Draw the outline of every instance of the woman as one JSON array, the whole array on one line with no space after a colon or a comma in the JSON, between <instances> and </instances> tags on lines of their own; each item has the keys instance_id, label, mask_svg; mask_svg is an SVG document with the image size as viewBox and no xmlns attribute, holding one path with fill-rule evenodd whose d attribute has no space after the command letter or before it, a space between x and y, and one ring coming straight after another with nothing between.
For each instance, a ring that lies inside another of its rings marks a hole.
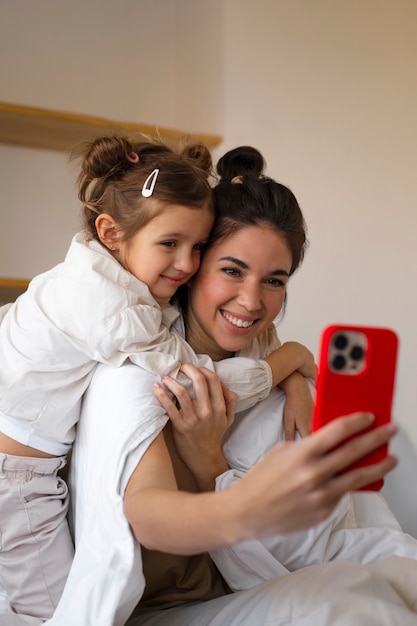
<instances>
[{"instance_id":1,"label":"woman","mask_svg":"<svg viewBox=\"0 0 417 626\"><path fill-rule=\"evenodd\" d=\"M233 420L234 400L211 371L182 367L194 385L195 401L181 388L177 388L184 428L184 441L179 423L172 429L162 408L152 400L152 375L130 364L116 370L98 366L85 399L74 451L72 479L76 552L73 567L60 605L50 624L125 624L137 600L143 596L141 612L134 624L220 624L283 623L304 601L310 615L317 609L321 616L321 624L335 624L339 621L326 621L320 606L334 602L334 587L320 585L321 594L313 594L307 603L303 581L313 587L318 574L304 569L251 590L232 595L205 553L243 540L308 528L327 518L344 494L383 476L396 465L392 456L376 465L354 471L346 471L353 461L390 440L395 430L388 426L361 435L353 443L347 439L369 427L371 416L360 413L337 421L301 441L283 443L269 452L243 479L222 492L203 491L212 488L216 474L226 469L217 434L209 448L211 454L188 457L189 439L188 418L219 425L224 433ZM208 334L191 299L186 311L187 341L221 359L220 351L235 352L250 343L250 349L263 351L270 325L285 300L285 284L299 262L283 235L265 224L246 229L262 238L246 240L245 248L255 269L242 265L232 245L216 270L227 276L248 272L252 288L239 293L240 305L248 314L227 306L222 294L209 292L201 299L202 309L215 324ZM349 573L343 572L343 587L353 600L358 579L364 590L372 591L377 574L371 566L352 566ZM229 331L230 345L224 346L216 335L221 317ZM323 576L330 583L340 568L340 563L324 565ZM383 602L392 604L390 580L382 580L379 588L388 590ZM161 554L155 555L144 550L144 576L140 544ZM163 552L179 555L178 561L169 563ZM403 599L403 623L408 624L408 609ZM416 566L415 562L401 559L403 568ZM294 205L283 203L291 219ZM207 268L206 256L201 266L202 277ZM223 240L234 241L232 230ZM152 610L152 605L165 607L163 611ZM303 624L298 611L296 624ZM197 289L198 277L190 292ZM287 601L291 589L294 596Z\"/></svg>"},{"instance_id":2,"label":"woman","mask_svg":"<svg viewBox=\"0 0 417 626\"><path fill-rule=\"evenodd\" d=\"M280 313L285 297L285 285L271 287L272 276L263 271L261 261L270 258L269 267L284 268L284 275L290 276L299 263L303 229L300 211L292 193L281 185L262 176L263 161L258 152L250 148L229 151L217 165L222 178L214 190L219 215L212 233L202 266L189 291L187 303L184 307L187 324L187 338L191 345L199 345L201 334L205 339L205 351L221 360L237 353L259 358L264 354L253 343L254 336L262 344L262 323L266 329L272 316ZM296 532L233 544L210 553L220 571L233 591L252 587L271 578L305 567L337 559L371 563L395 554L417 558L417 540L403 533L378 493L355 493L345 497L326 520L307 531ZM239 480L279 441L283 439L281 422L277 418L277 408L285 413L285 395L276 389L267 400L259 403L256 409L240 413L225 435L223 430L216 438L214 426L208 423L208 433L190 413L184 423L185 395L181 396L182 413L163 394L159 396L175 427L176 441L196 477L201 474L201 458L211 458L207 453L208 436L219 452L221 441L224 458L220 452L216 484L216 490L227 489ZM305 391L309 394L306 384L298 381L298 389L291 394L291 403ZM174 380L166 383L178 398L182 391ZM249 320L257 318L261 310L263 317L251 326ZM237 326L238 319L248 327ZM243 175L232 177L239 170ZM210 476L206 469L206 480Z\"/></svg>"}]
</instances>

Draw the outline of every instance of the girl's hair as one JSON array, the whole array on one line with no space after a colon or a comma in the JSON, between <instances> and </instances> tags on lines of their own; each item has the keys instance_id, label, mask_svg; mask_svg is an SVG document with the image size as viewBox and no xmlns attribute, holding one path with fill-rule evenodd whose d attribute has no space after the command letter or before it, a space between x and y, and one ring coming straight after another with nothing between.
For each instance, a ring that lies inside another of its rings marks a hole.
<instances>
[{"instance_id":1,"label":"girl's hair","mask_svg":"<svg viewBox=\"0 0 417 626\"><path fill-rule=\"evenodd\" d=\"M209 183L209 178L212 174L212 162L209 150L203 144L187 145L182 150L175 151L158 140L145 140L137 141L124 136L113 135L99 138L85 146L85 148L72 156L81 156L82 162L81 169L78 179L78 196L83 205L83 222L88 239L98 239L95 222L98 215L104 213L111 215L120 227L120 238L127 240L152 219L163 211L166 204L178 204L198 208L207 207L214 211L212 190ZM159 170L152 193L152 203L142 193L145 182L155 169Z\"/></svg>"},{"instance_id":2,"label":"girl's hair","mask_svg":"<svg viewBox=\"0 0 417 626\"><path fill-rule=\"evenodd\" d=\"M265 226L273 228L284 237L292 256L290 275L295 272L303 260L307 245L306 228L303 216L295 196L287 187L264 175L265 161L260 152L253 147L243 146L229 151L218 161L217 172L220 178L214 189L216 212L216 219L206 248L212 247L232 234L248 226Z\"/></svg>"}]
</instances>

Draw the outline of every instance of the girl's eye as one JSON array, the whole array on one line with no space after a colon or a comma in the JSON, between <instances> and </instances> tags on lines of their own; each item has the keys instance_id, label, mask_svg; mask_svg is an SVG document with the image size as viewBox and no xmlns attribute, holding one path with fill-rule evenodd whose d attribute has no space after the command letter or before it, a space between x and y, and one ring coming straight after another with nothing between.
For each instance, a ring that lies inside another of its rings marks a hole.
<instances>
[{"instance_id":1,"label":"girl's eye","mask_svg":"<svg viewBox=\"0 0 417 626\"><path fill-rule=\"evenodd\" d=\"M161 246L162 245L169 248L175 247L176 243L177 242L171 241L163 241L165 242L161 242Z\"/></svg>"},{"instance_id":2,"label":"girl's eye","mask_svg":"<svg viewBox=\"0 0 417 626\"><path fill-rule=\"evenodd\" d=\"M198 251L201 252L204 248L205 244L203 243L198 243L193 246L193 249Z\"/></svg>"}]
</instances>

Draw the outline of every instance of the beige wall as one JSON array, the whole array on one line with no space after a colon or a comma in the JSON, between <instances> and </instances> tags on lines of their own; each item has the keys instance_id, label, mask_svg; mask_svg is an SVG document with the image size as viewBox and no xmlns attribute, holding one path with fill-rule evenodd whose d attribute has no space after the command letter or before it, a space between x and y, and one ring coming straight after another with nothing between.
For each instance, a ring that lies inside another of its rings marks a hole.
<instances>
[{"instance_id":1,"label":"beige wall","mask_svg":"<svg viewBox=\"0 0 417 626\"><path fill-rule=\"evenodd\" d=\"M298 197L309 226L310 248L304 266L290 284L288 313L281 330L283 339L299 339L316 352L321 327L334 321L390 325L399 332L401 342L395 416L417 446L417 334L416 245L417 218L416 203L417 87L415 65L417 54L417 4L412 0L295 0L141 0L71 0L17 0L0 6L0 96L1 100L212 133L222 134L226 140L216 153L245 142L259 147L267 159L269 173L290 186ZM78 207L73 188L74 172L61 154L0 146L1 187L0 275L30 277L62 259L78 221Z\"/></svg>"},{"instance_id":2,"label":"beige wall","mask_svg":"<svg viewBox=\"0 0 417 626\"><path fill-rule=\"evenodd\" d=\"M225 2L225 30L224 53L225 88L224 149L246 142L259 147L266 157L270 174L290 186L299 200L309 227L310 248L303 267L290 284L287 316L281 328L283 338L300 339L316 353L320 330L330 322L346 322L392 326L399 332L401 344L394 415L417 443L417 335L415 323L417 316L417 249L415 242L417 227L417 76L414 68L417 55L417 4L412 0L402 0L394 3L387 0L323 0L288 2L268 0L230 0Z\"/></svg>"}]
</instances>

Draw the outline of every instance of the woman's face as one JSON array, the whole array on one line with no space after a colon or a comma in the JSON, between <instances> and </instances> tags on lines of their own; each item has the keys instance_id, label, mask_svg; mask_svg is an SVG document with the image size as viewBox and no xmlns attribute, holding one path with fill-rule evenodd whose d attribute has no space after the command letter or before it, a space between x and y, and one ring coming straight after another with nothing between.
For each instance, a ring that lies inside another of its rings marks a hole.
<instances>
[{"instance_id":1,"label":"woman's face","mask_svg":"<svg viewBox=\"0 0 417 626\"><path fill-rule=\"evenodd\" d=\"M220 242L205 253L198 274L193 278L190 292L187 322L190 335L189 339L196 351L209 353L214 359L223 358L242 349L255 337L271 325L283 306L292 260L292 256L283 236L278 232L268 227L248 226Z\"/></svg>"}]
</instances>

